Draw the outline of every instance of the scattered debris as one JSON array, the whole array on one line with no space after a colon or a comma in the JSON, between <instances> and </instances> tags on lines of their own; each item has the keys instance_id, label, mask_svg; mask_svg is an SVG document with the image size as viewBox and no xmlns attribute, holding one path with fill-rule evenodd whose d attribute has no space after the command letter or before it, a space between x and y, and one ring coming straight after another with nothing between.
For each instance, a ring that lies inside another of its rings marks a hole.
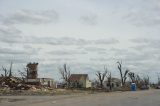
<instances>
[{"instance_id":1,"label":"scattered debris","mask_svg":"<svg viewBox=\"0 0 160 106\"><path fill-rule=\"evenodd\" d=\"M37 70L38 64L39 63L29 63L27 64L24 72L19 70L19 72L18 70L19 74L23 77L14 77L12 73L12 61L9 69L2 67L2 69L4 72L4 74L1 74L0 81L0 89L5 90L5 91L8 90L26 90L35 91L40 90L44 88L50 90L52 89L53 91L54 84L54 80L50 78L38 78L38 72L37 74L38 68Z\"/></svg>"}]
</instances>

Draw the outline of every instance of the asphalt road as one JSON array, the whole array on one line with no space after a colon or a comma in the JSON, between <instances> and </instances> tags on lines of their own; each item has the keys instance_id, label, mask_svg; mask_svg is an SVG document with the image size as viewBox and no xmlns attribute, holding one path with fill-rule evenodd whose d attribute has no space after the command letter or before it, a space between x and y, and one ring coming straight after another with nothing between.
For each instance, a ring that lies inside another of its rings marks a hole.
<instances>
[{"instance_id":1,"label":"asphalt road","mask_svg":"<svg viewBox=\"0 0 160 106\"><path fill-rule=\"evenodd\" d=\"M160 90L147 90L149 91L145 91L127 92L120 92L106 93L88 94L78 94L74 95L56 96L0 96L0 106L160 106Z\"/></svg>"}]
</instances>

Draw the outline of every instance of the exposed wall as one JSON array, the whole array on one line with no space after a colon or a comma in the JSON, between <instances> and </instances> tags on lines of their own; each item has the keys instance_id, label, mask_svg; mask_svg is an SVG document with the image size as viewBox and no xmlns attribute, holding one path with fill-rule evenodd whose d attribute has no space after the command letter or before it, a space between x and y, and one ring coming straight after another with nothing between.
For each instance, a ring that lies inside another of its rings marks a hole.
<instances>
[{"instance_id":1,"label":"exposed wall","mask_svg":"<svg viewBox=\"0 0 160 106\"><path fill-rule=\"evenodd\" d=\"M91 83L88 78L82 77L81 76L80 82L83 83L83 87L86 88L90 88L91 87Z\"/></svg>"},{"instance_id":2,"label":"exposed wall","mask_svg":"<svg viewBox=\"0 0 160 106\"><path fill-rule=\"evenodd\" d=\"M27 67L27 78L30 79L36 79L38 76L38 72L37 74L38 68L38 63L28 63L26 67Z\"/></svg>"},{"instance_id":3,"label":"exposed wall","mask_svg":"<svg viewBox=\"0 0 160 106\"><path fill-rule=\"evenodd\" d=\"M92 86L92 82L91 81L87 79L86 82L86 88L91 88Z\"/></svg>"}]
</instances>

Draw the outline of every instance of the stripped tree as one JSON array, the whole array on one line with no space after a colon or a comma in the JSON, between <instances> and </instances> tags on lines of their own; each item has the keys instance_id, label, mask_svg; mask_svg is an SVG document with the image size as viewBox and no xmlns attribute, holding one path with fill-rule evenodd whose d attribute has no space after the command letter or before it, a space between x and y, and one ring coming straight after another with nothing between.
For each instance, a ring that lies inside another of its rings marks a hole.
<instances>
[{"instance_id":1,"label":"stripped tree","mask_svg":"<svg viewBox=\"0 0 160 106\"><path fill-rule=\"evenodd\" d=\"M112 78L111 73L110 71L107 77L107 80L109 87L110 90L112 90Z\"/></svg>"},{"instance_id":2,"label":"stripped tree","mask_svg":"<svg viewBox=\"0 0 160 106\"><path fill-rule=\"evenodd\" d=\"M160 75L158 74L157 73L158 81L158 85L160 85Z\"/></svg>"},{"instance_id":3,"label":"stripped tree","mask_svg":"<svg viewBox=\"0 0 160 106\"><path fill-rule=\"evenodd\" d=\"M149 76L148 75L144 77L143 80L143 81L146 86L149 85L150 81Z\"/></svg>"},{"instance_id":4,"label":"stripped tree","mask_svg":"<svg viewBox=\"0 0 160 106\"><path fill-rule=\"evenodd\" d=\"M103 83L105 78L107 74L107 68L104 67L104 72L103 73L99 71L97 71L96 75L98 78L100 84L100 88L103 88Z\"/></svg>"},{"instance_id":5,"label":"stripped tree","mask_svg":"<svg viewBox=\"0 0 160 106\"><path fill-rule=\"evenodd\" d=\"M0 82L2 85L3 87L4 85L7 86L11 87L11 88L15 86L16 82L17 81L13 80L14 76L11 74L13 74L12 69L12 64L14 63L11 62L9 69L8 69L3 66L2 67L2 71L4 71L4 74L1 74L2 78L1 78Z\"/></svg>"},{"instance_id":6,"label":"stripped tree","mask_svg":"<svg viewBox=\"0 0 160 106\"><path fill-rule=\"evenodd\" d=\"M130 79L132 83L136 81L136 77L134 72L130 72L129 71L128 76Z\"/></svg>"},{"instance_id":7,"label":"stripped tree","mask_svg":"<svg viewBox=\"0 0 160 106\"><path fill-rule=\"evenodd\" d=\"M120 73L122 86L124 86L127 78L127 75L129 71L130 70L126 69L124 74L123 75L122 68L122 62L118 62L120 61L116 62L118 63L118 69Z\"/></svg>"},{"instance_id":8,"label":"stripped tree","mask_svg":"<svg viewBox=\"0 0 160 106\"><path fill-rule=\"evenodd\" d=\"M137 84L140 84L141 80L140 76L137 74L135 80Z\"/></svg>"},{"instance_id":9,"label":"stripped tree","mask_svg":"<svg viewBox=\"0 0 160 106\"><path fill-rule=\"evenodd\" d=\"M19 75L24 79L24 78L28 78L28 68L24 68L24 71L18 70Z\"/></svg>"},{"instance_id":10,"label":"stripped tree","mask_svg":"<svg viewBox=\"0 0 160 106\"><path fill-rule=\"evenodd\" d=\"M1 74L2 77L12 77L12 64L14 63L11 62L9 70L3 66L2 67L2 71L4 71L4 74Z\"/></svg>"},{"instance_id":11,"label":"stripped tree","mask_svg":"<svg viewBox=\"0 0 160 106\"><path fill-rule=\"evenodd\" d=\"M1 74L2 77L7 77L9 72L8 71L7 69L2 66L2 71L4 71L4 74Z\"/></svg>"},{"instance_id":12,"label":"stripped tree","mask_svg":"<svg viewBox=\"0 0 160 106\"><path fill-rule=\"evenodd\" d=\"M67 86L68 88L70 85L69 79L70 75L70 68L66 66L68 65L64 64L62 68L61 66L59 69L59 73L60 73L62 78Z\"/></svg>"}]
</instances>

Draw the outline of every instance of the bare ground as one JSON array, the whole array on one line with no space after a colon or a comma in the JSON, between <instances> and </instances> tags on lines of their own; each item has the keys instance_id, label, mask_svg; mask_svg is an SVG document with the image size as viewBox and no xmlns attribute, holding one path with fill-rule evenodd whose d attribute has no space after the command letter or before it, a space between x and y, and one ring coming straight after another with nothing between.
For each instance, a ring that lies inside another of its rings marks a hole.
<instances>
[{"instance_id":1,"label":"bare ground","mask_svg":"<svg viewBox=\"0 0 160 106\"><path fill-rule=\"evenodd\" d=\"M0 96L0 106L160 106L160 90L148 90L146 91L127 92L119 92L103 93L99 93L91 94L83 93L68 95L49 96Z\"/></svg>"}]
</instances>

